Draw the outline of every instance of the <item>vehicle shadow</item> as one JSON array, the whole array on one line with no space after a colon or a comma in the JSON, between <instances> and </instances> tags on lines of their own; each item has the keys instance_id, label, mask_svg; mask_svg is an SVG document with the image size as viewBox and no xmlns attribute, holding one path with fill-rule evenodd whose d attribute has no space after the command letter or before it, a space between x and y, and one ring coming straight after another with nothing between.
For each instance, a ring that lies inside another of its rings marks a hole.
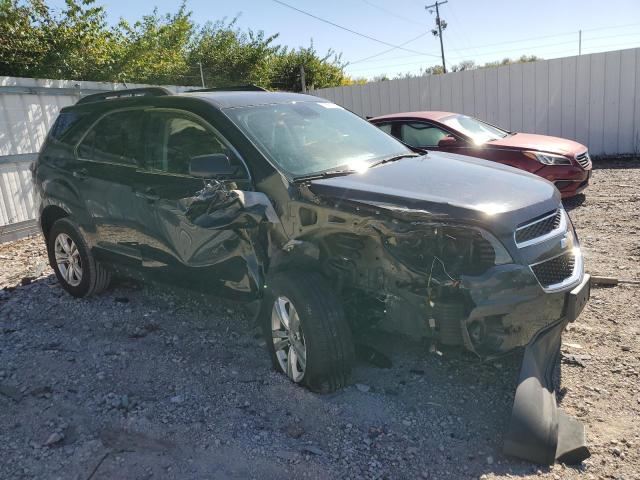
<instances>
[{"instance_id":1,"label":"vehicle shadow","mask_svg":"<svg viewBox=\"0 0 640 480\"><path fill-rule=\"evenodd\" d=\"M581 206L585 203L586 199L586 195L582 193L570 198L563 199L562 203L566 211L569 212Z\"/></svg>"}]
</instances>

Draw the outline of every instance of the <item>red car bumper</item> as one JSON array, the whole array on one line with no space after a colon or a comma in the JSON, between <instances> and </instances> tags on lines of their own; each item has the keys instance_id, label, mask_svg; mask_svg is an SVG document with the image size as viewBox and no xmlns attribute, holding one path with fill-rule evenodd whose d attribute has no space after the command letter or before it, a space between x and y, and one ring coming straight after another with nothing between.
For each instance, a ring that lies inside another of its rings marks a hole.
<instances>
[{"instance_id":1,"label":"red car bumper","mask_svg":"<svg viewBox=\"0 0 640 480\"><path fill-rule=\"evenodd\" d=\"M573 166L546 166L535 172L538 175L550 181L556 185L561 194L562 198L568 198L577 195L587 188L591 175L591 168L585 170L580 167L571 165Z\"/></svg>"}]
</instances>

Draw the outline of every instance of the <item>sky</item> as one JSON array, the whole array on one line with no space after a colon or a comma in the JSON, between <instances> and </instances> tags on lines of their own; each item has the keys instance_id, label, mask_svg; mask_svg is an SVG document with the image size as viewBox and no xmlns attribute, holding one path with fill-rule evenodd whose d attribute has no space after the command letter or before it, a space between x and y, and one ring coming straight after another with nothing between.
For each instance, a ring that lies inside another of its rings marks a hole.
<instances>
[{"instance_id":1,"label":"sky","mask_svg":"<svg viewBox=\"0 0 640 480\"><path fill-rule=\"evenodd\" d=\"M350 62L344 71L351 76L370 78L382 74L392 76L408 73L419 73L421 69L441 63L439 40L429 32L435 25L435 12L430 13L424 7L436 0L281 0L294 7L377 40L363 37L328 24L270 0L186 0L197 24L239 16L238 27L264 30L267 35L279 33L278 43L293 47L308 46L311 40L322 55L330 49L342 54L342 60ZM448 25L443 36L447 66L465 60L472 60L479 64L505 58L532 54L546 59L577 55L579 34L582 29L582 54L640 46L640 0L610 0L604 1L582 0L449 0L439 8L441 17ZM160 13L175 12L180 4L175 0L134 1L128 0L97 0L107 8L109 22L116 23L120 17L133 21L157 7ZM46 2L55 7L63 7L64 0ZM387 50L400 45L406 49Z\"/></svg>"}]
</instances>

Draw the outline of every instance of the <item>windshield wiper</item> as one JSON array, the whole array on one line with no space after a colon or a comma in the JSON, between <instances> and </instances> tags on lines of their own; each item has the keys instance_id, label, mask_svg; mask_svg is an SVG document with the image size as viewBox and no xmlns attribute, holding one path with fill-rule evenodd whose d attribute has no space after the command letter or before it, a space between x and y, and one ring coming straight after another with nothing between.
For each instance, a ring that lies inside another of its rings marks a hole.
<instances>
[{"instance_id":1,"label":"windshield wiper","mask_svg":"<svg viewBox=\"0 0 640 480\"><path fill-rule=\"evenodd\" d=\"M402 154L400 155L396 155L382 159L369 165L369 169L370 168L380 165L392 162L405 158L418 157L423 155L415 154Z\"/></svg>"},{"instance_id":2,"label":"windshield wiper","mask_svg":"<svg viewBox=\"0 0 640 480\"><path fill-rule=\"evenodd\" d=\"M345 176L351 174L356 173L356 171L352 169L342 169L340 170L328 170L323 172L313 173L305 175L297 176L293 178L294 182L315 180L319 179L323 179L341 176Z\"/></svg>"}]
</instances>

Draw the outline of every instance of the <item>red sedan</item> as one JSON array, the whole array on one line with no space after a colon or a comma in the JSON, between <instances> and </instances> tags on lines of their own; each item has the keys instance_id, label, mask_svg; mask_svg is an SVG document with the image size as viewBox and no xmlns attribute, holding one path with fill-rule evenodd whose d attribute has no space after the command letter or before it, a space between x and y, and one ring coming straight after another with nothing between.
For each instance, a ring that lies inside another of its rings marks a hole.
<instances>
[{"instance_id":1,"label":"red sedan","mask_svg":"<svg viewBox=\"0 0 640 480\"><path fill-rule=\"evenodd\" d=\"M373 124L417 150L437 150L477 157L505 164L534 173L554 183L564 198L575 196L588 186L592 164L586 147L574 141L555 137L533 134L510 132L472 117L455 113L435 111L401 113L381 116L370 119Z\"/></svg>"}]
</instances>

